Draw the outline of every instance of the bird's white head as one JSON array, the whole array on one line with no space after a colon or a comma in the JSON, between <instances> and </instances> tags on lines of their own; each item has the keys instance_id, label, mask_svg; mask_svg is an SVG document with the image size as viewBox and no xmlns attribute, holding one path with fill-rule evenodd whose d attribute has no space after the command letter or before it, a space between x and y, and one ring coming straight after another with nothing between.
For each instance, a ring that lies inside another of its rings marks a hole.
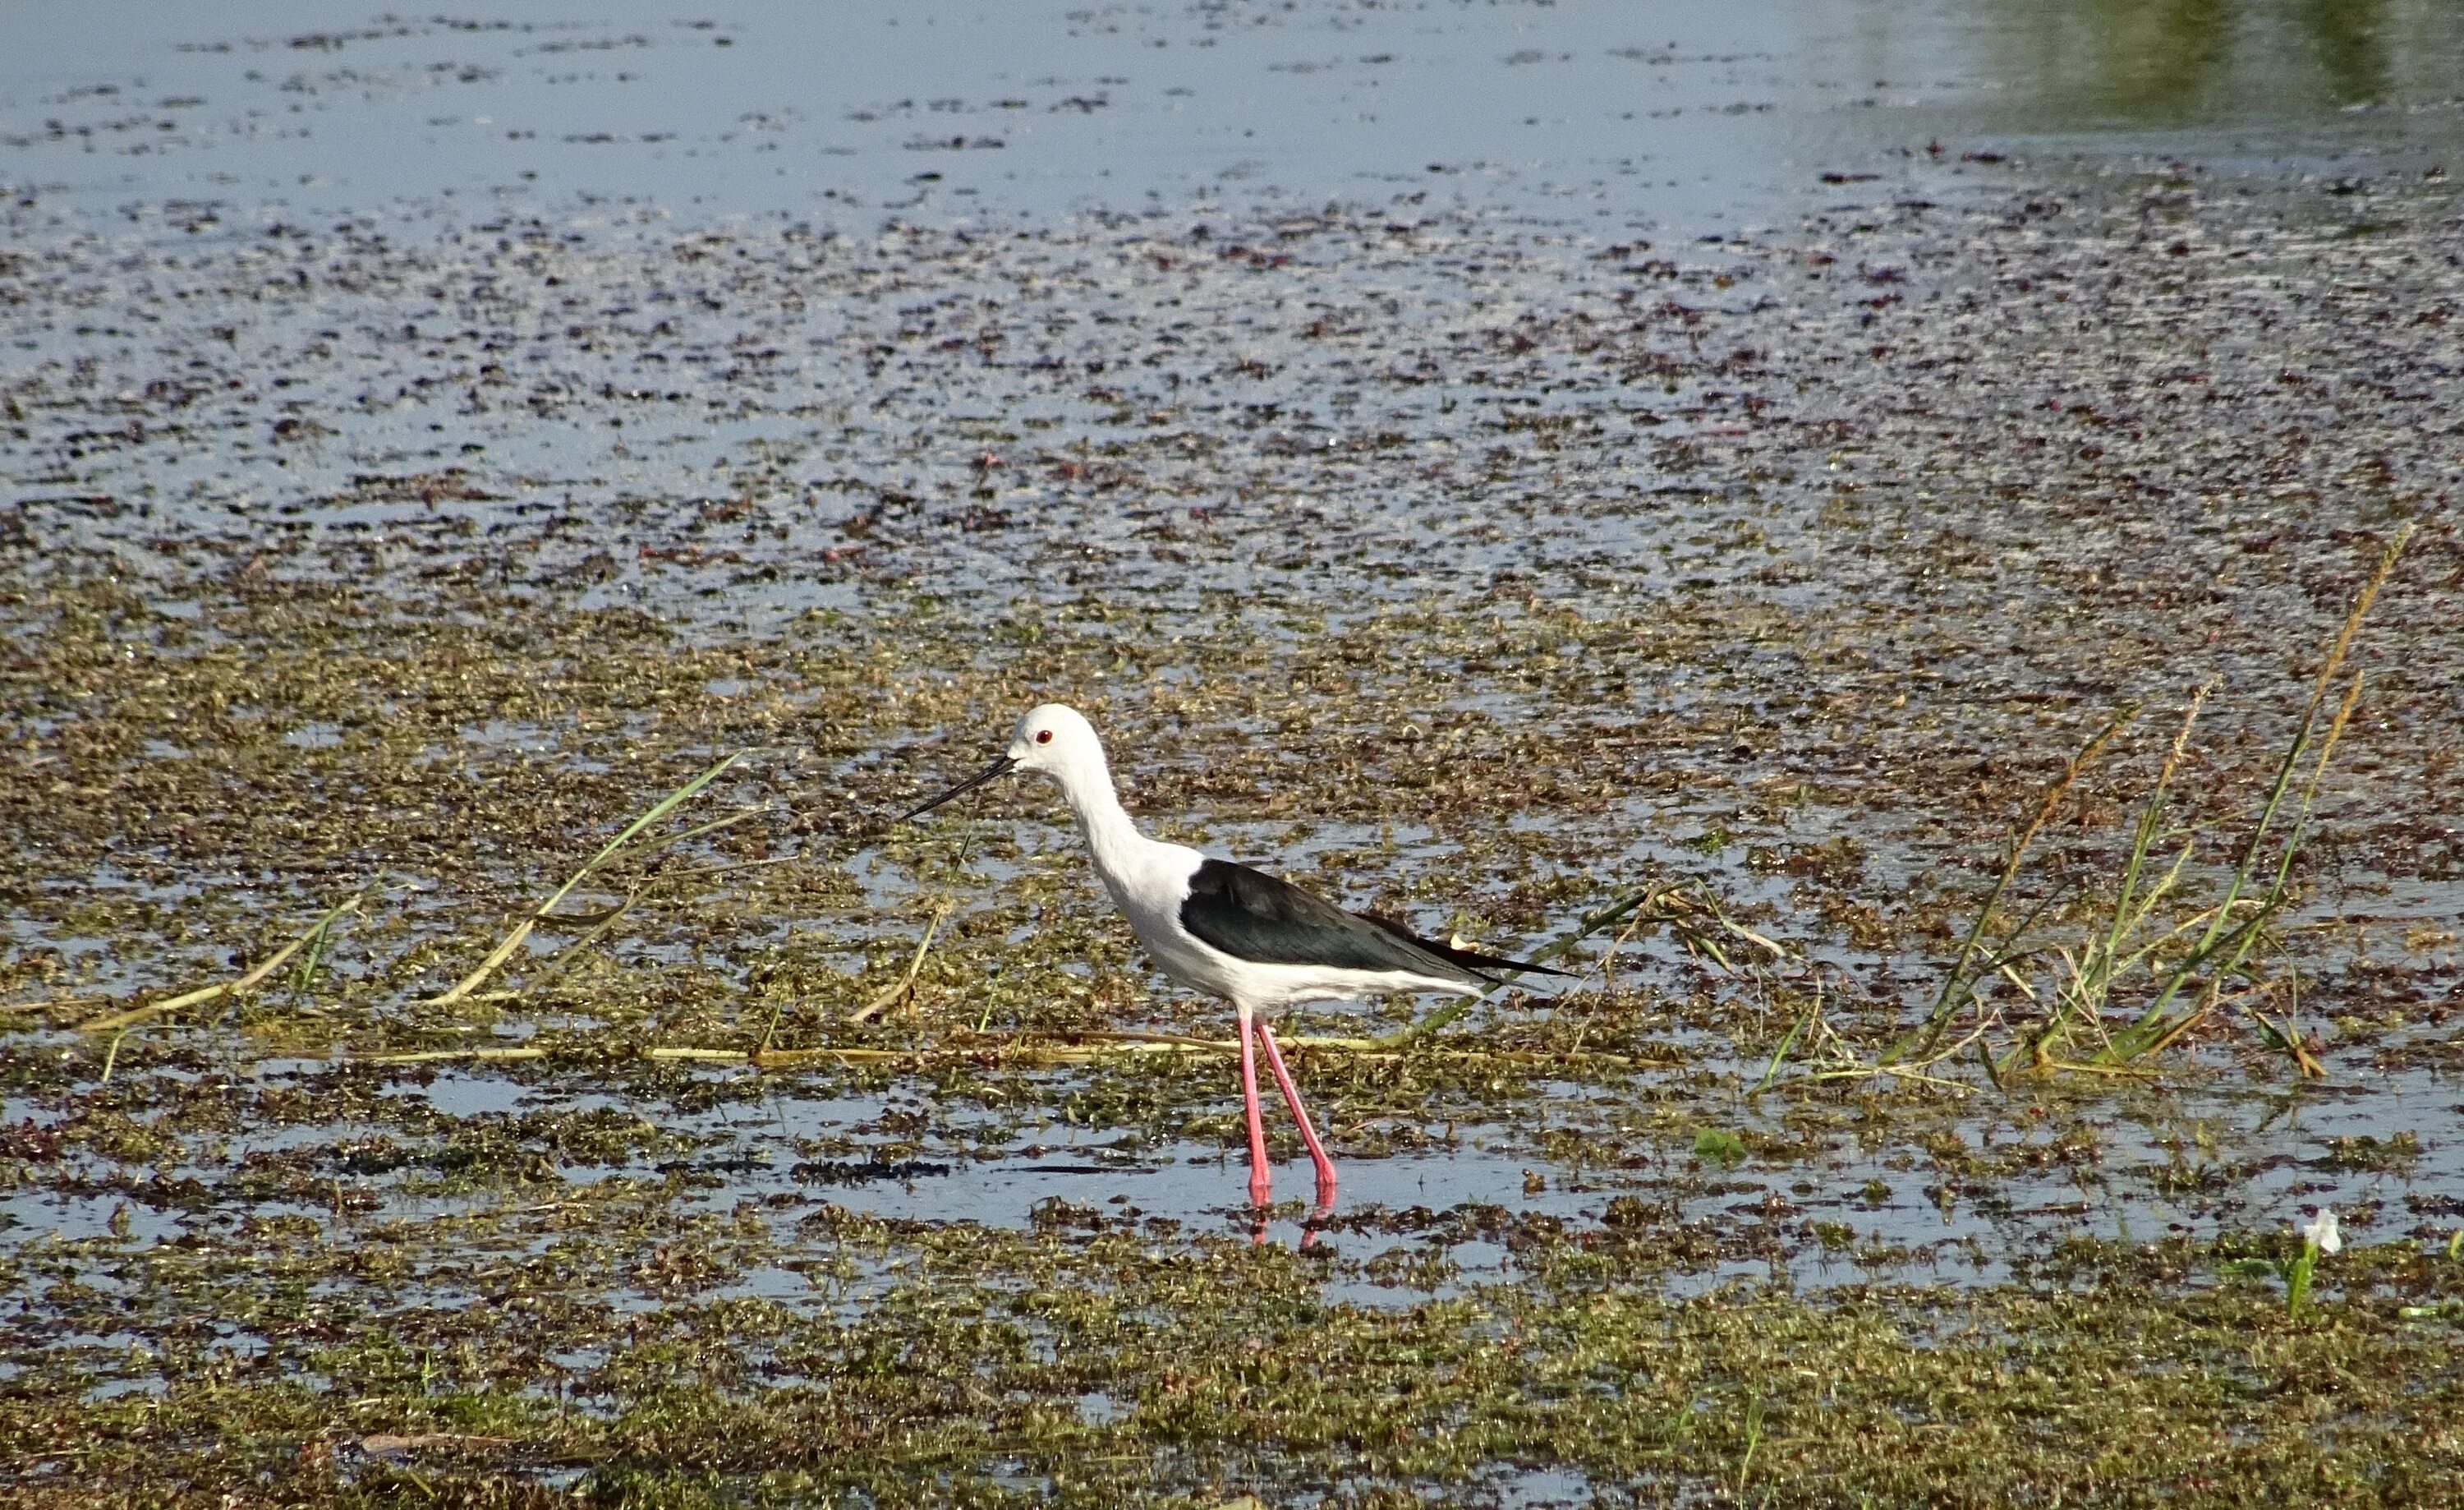
<instances>
[{"instance_id":1,"label":"bird's white head","mask_svg":"<svg viewBox=\"0 0 2464 1510\"><path fill-rule=\"evenodd\" d=\"M1060 703L1045 703L1030 710L1019 720L1007 754L1018 769L1049 773L1067 788L1073 775L1106 774L1107 766L1102 744L1089 722L1073 708Z\"/></svg>"},{"instance_id":2,"label":"bird's white head","mask_svg":"<svg viewBox=\"0 0 2464 1510\"><path fill-rule=\"evenodd\" d=\"M899 821L916 817L968 791L1017 770L1036 771L1050 775L1063 788L1074 808L1084 816L1093 807L1112 805L1111 779L1103 746L1090 723L1073 708L1056 702L1036 706L1020 720L1007 751L986 769L906 813Z\"/></svg>"}]
</instances>

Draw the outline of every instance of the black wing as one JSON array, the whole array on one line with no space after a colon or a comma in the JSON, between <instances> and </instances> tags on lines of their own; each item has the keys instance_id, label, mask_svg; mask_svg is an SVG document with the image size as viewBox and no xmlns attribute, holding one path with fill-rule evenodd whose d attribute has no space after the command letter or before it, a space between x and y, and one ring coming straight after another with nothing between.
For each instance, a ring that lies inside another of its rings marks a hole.
<instances>
[{"instance_id":1,"label":"black wing","mask_svg":"<svg viewBox=\"0 0 2464 1510\"><path fill-rule=\"evenodd\" d=\"M1529 971L1562 975L1570 972L1449 946L1419 937L1400 923L1381 917L1350 913L1295 885L1248 867L1210 857L1193 875L1178 915L1185 929L1205 944L1245 961L1379 971L1400 971L1472 984L1497 984L1490 970Z\"/></svg>"}]
</instances>

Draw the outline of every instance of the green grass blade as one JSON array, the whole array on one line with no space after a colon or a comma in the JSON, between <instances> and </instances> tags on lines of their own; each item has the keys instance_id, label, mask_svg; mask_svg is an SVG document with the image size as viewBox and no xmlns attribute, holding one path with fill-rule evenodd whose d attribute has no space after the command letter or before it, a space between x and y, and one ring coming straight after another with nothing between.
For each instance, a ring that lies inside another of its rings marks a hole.
<instances>
[{"instance_id":1,"label":"green grass blade","mask_svg":"<svg viewBox=\"0 0 2464 1510\"><path fill-rule=\"evenodd\" d=\"M448 990L422 1003L429 1006L448 1006L465 999L500 967L527 939L542 916L550 912L582 882L615 857L637 836L674 811L750 752L740 750L731 754L661 799L624 829L560 886L547 899L530 911L487 958Z\"/></svg>"},{"instance_id":2,"label":"green grass blade","mask_svg":"<svg viewBox=\"0 0 2464 1510\"><path fill-rule=\"evenodd\" d=\"M1771 1055L1763 1075L1748 1095L1758 1095L1771 1084L1787 1055L1793 1051L1804 1032L1819 1014L1823 1006L1820 975L1818 971L1815 974L1815 991L1811 1002Z\"/></svg>"},{"instance_id":3,"label":"green grass blade","mask_svg":"<svg viewBox=\"0 0 2464 1510\"><path fill-rule=\"evenodd\" d=\"M2013 839L2004 866L1962 944L1922 1029L1908 1034L1885 1052L1881 1063L1895 1062L1922 1044L1922 1053L1929 1053L1939 1042L1968 981L1969 969L2005 894L2013 881L2024 856L2065 795L2108 743L2137 716L2141 703L2129 702L2074 756L2045 792L2030 824Z\"/></svg>"}]
</instances>

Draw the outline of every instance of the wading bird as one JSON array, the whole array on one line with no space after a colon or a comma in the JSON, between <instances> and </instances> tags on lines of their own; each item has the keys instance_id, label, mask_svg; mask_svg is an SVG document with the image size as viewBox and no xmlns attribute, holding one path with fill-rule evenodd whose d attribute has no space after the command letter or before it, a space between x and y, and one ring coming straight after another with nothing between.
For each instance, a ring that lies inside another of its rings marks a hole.
<instances>
[{"instance_id":1,"label":"wading bird","mask_svg":"<svg viewBox=\"0 0 2464 1510\"><path fill-rule=\"evenodd\" d=\"M1042 772L1058 783L1086 837L1097 875L1156 964L1175 981L1232 1003L1237 1014L1253 1203L1266 1205L1271 1188L1256 1073L1256 1051L1262 1050L1315 1166L1319 1209L1331 1207L1337 1181L1334 1166L1307 1113L1266 1018L1290 1004L1423 990L1479 997L1502 984L1491 971L1569 972L1431 942L1384 918L1348 912L1279 877L1143 835L1118 800L1101 742L1087 719L1066 704L1044 704L1020 720L1007 752L979 773L900 816L906 822L1001 777L1019 771Z\"/></svg>"}]
</instances>

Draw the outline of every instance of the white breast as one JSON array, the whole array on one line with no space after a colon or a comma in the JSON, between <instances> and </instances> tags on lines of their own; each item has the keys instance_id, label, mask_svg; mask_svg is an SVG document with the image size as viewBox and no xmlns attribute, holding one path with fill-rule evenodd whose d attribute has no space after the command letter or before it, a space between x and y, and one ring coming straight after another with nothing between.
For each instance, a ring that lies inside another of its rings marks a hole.
<instances>
[{"instance_id":1,"label":"white breast","mask_svg":"<svg viewBox=\"0 0 2464 1510\"><path fill-rule=\"evenodd\" d=\"M1192 848L1151 841L1137 835L1135 845L1099 845L1093 850L1097 873L1134 933L1161 969L1182 985L1217 995L1232 998L1239 984L1233 972L1243 964L1190 936L1181 924L1179 911L1189 893L1189 879L1206 857Z\"/></svg>"}]
</instances>

